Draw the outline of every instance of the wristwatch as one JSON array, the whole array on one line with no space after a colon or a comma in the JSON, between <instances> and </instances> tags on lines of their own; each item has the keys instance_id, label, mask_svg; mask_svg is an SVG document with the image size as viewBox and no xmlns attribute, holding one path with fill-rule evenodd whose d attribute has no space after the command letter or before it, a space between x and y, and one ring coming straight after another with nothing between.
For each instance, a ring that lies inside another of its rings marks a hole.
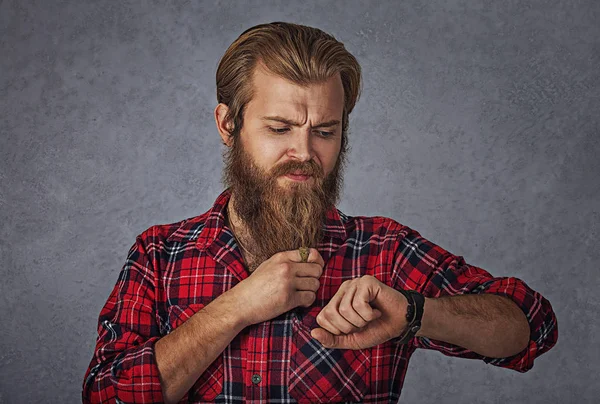
<instances>
[{"instance_id":1,"label":"wristwatch","mask_svg":"<svg viewBox=\"0 0 600 404\"><path fill-rule=\"evenodd\" d=\"M399 344L405 344L409 342L421 328L421 322L423 314L425 298L422 294L416 291L399 289L400 292L406 297L408 304L406 318L407 322L407 326L396 342Z\"/></svg>"}]
</instances>

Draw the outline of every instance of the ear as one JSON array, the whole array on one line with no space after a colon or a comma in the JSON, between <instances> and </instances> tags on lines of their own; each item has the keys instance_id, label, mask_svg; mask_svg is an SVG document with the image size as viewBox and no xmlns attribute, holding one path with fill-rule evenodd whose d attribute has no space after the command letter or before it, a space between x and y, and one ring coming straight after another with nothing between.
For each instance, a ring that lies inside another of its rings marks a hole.
<instances>
[{"instance_id":1,"label":"ear","mask_svg":"<svg viewBox=\"0 0 600 404\"><path fill-rule=\"evenodd\" d=\"M228 106L220 102L216 107L214 111L214 115L217 129L222 139L223 143L229 147L231 147L233 143L233 140L230 133L233 130L231 122L226 121L226 117L229 110Z\"/></svg>"}]
</instances>

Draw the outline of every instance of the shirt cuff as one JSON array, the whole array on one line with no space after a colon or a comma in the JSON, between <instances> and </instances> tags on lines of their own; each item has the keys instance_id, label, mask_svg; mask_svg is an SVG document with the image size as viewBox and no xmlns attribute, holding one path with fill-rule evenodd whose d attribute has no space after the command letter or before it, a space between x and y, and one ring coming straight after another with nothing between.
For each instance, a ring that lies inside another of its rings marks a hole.
<instances>
[{"instance_id":1,"label":"shirt cuff","mask_svg":"<svg viewBox=\"0 0 600 404\"><path fill-rule=\"evenodd\" d=\"M164 399L155 357L155 343L161 337L152 337L142 344L130 349L124 351L114 358L111 368L111 376L115 390L116 396L119 401L130 403L163 403Z\"/></svg>"},{"instance_id":2,"label":"shirt cuff","mask_svg":"<svg viewBox=\"0 0 600 404\"><path fill-rule=\"evenodd\" d=\"M547 351L556 344L558 334L557 321L550 302L539 293L530 288L524 281L514 277L506 277L504 278L495 278L484 283L471 292L478 294L487 293L506 297L510 299L522 310L526 317L530 328L530 339L527 347L517 354L508 357L500 358L483 357L484 362L497 366L508 368L521 372L526 372L533 367L534 359Z\"/></svg>"}]
</instances>

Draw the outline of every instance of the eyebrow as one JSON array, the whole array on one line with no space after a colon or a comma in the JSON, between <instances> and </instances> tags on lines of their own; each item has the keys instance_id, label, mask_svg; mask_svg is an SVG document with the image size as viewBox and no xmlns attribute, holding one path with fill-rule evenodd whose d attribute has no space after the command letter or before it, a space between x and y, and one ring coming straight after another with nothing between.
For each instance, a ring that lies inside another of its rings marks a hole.
<instances>
[{"instance_id":1,"label":"eyebrow","mask_svg":"<svg viewBox=\"0 0 600 404\"><path fill-rule=\"evenodd\" d=\"M292 126L301 126L301 124L297 122L284 118L280 116L265 116L260 119L265 120L275 121L286 124ZM321 122L316 125L312 126L313 129L317 128L332 127L340 124L340 120L329 120L331 121Z\"/></svg>"}]
</instances>

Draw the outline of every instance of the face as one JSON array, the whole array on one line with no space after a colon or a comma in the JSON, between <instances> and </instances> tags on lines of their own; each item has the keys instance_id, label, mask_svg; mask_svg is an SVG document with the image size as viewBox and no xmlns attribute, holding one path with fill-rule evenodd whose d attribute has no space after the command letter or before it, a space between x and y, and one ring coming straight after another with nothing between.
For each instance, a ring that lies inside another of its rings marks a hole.
<instances>
[{"instance_id":1,"label":"face","mask_svg":"<svg viewBox=\"0 0 600 404\"><path fill-rule=\"evenodd\" d=\"M259 67L255 69L254 80L254 96L245 109L243 126L240 136L241 143L245 151L262 170L268 171L279 165L291 162L302 163L306 166L311 161L322 171L325 176L333 170L340 152L342 131L341 125L343 109L344 91L339 74L322 83L302 87L270 73ZM307 173L300 170L280 176L277 181L282 188L305 183L315 184L315 177L300 175Z\"/></svg>"},{"instance_id":2,"label":"face","mask_svg":"<svg viewBox=\"0 0 600 404\"><path fill-rule=\"evenodd\" d=\"M320 239L325 212L338 200L341 184L341 158L340 154L342 135L343 87L338 74L325 82L302 87L267 72L262 69L256 69L254 79L254 94L244 111L243 127L237 139L231 143L226 157L225 182L232 190L233 207L255 242L254 249L259 260L258 264L277 252L295 249L301 246L315 247ZM217 106L217 124L219 119Z\"/></svg>"}]
</instances>

